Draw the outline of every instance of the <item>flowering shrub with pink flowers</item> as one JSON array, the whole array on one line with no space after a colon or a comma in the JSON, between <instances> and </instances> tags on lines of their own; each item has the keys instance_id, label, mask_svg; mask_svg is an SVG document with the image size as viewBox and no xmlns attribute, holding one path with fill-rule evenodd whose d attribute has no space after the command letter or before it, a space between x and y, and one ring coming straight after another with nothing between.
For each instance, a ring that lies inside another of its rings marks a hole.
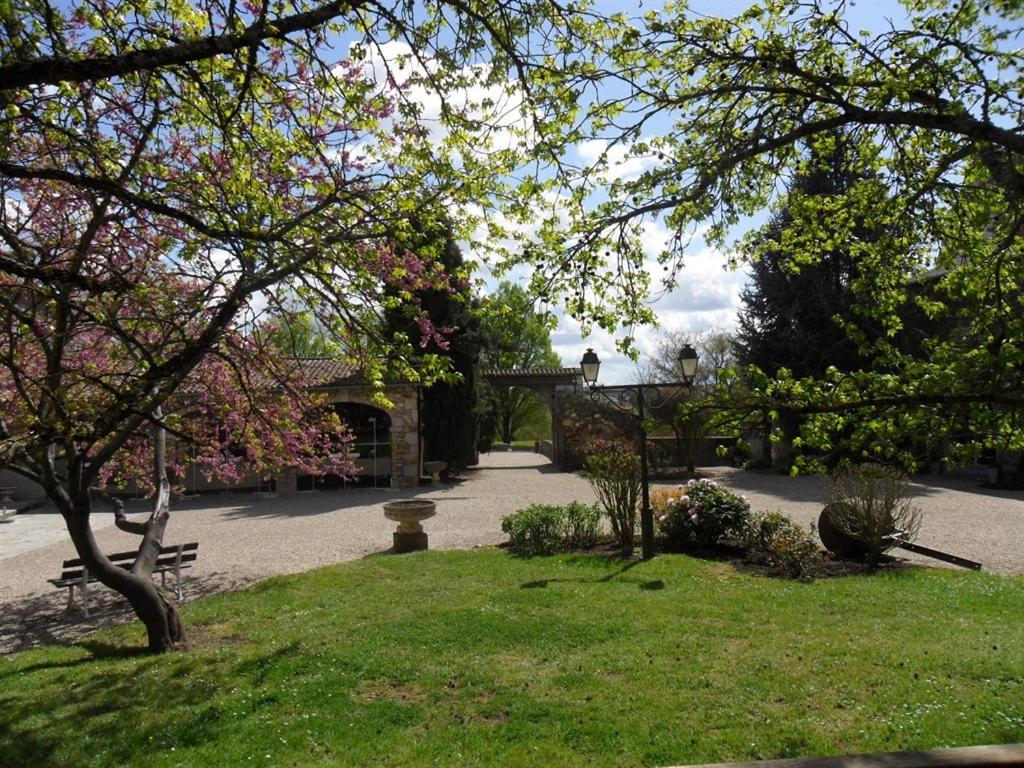
<instances>
[{"instance_id":1,"label":"flowering shrub with pink flowers","mask_svg":"<svg viewBox=\"0 0 1024 768\"><path fill-rule=\"evenodd\" d=\"M658 527L668 549L677 549L692 546L712 546L727 537L741 538L750 520L750 504L744 499L711 479L691 480L671 491L659 491L652 500Z\"/></svg>"}]
</instances>

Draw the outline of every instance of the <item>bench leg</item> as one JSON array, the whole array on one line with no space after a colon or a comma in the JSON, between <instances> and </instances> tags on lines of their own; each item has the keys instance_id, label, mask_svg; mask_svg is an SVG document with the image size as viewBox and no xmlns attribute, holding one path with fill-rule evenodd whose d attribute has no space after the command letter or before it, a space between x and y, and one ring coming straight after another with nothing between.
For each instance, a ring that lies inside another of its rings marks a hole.
<instances>
[{"instance_id":1,"label":"bench leg","mask_svg":"<svg viewBox=\"0 0 1024 768\"><path fill-rule=\"evenodd\" d=\"M72 611L75 606L75 601L74 596L76 586L79 587L81 594L81 608L84 617L89 618L88 599L88 589L85 581L78 584L72 584L68 586L68 602L66 607L66 611Z\"/></svg>"}]
</instances>

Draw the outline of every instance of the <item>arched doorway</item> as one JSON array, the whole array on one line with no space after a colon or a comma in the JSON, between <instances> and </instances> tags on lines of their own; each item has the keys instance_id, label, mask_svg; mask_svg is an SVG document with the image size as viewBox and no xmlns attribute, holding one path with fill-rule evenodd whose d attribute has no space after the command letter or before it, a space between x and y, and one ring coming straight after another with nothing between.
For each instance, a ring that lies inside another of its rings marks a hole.
<instances>
[{"instance_id":1,"label":"arched doorway","mask_svg":"<svg viewBox=\"0 0 1024 768\"><path fill-rule=\"evenodd\" d=\"M363 484L385 487L391 484L391 416L387 412L363 402L334 402L334 409L342 423L348 426L354 438L350 446L355 462L355 472L357 480Z\"/></svg>"},{"instance_id":2,"label":"arched doorway","mask_svg":"<svg viewBox=\"0 0 1024 768\"><path fill-rule=\"evenodd\" d=\"M346 425L354 437L349 446L356 471L354 479L331 474L320 477L309 475L299 475L297 479L297 490L301 491L355 487L387 487L391 486L392 470L391 417L386 411L368 404L356 402L334 402L332 406L342 423Z\"/></svg>"},{"instance_id":3,"label":"arched doorway","mask_svg":"<svg viewBox=\"0 0 1024 768\"><path fill-rule=\"evenodd\" d=\"M482 371L484 377L494 388L522 388L536 393L547 408L550 415L551 435L549 458L556 464L560 464L564 445L564 429L559 412L560 395L564 396L576 391L581 373L580 368L534 368L532 369L494 369Z\"/></svg>"},{"instance_id":4,"label":"arched doorway","mask_svg":"<svg viewBox=\"0 0 1024 768\"><path fill-rule=\"evenodd\" d=\"M335 402L334 407L340 419L352 432L354 439L350 446L356 466L356 484L377 487L390 487L392 474L391 417L386 411L368 404L355 402Z\"/></svg>"},{"instance_id":5,"label":"arched doorway","mask_svg":"<svg viewBox=\"0 0 1024 768\"><path fill-rule=\"evenodd\" d=\"M551 441L551 404L531 388L519 386L506 387L492 387L493 394L494 436L498 442L510 444L516 441Z\"/></svg>"}]
</instances>

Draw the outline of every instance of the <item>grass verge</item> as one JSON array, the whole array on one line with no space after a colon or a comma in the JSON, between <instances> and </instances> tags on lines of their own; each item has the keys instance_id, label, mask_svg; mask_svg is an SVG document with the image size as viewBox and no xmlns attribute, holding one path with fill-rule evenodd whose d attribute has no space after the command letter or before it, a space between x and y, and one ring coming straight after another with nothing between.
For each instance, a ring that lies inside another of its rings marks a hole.
<instances>
[{"instance_id":1,"label":"grass verge","mask_svg":"<svg viewBox=\"0 0 1024 768\"><path fill-rule=\"evenodd\" d=\"M930 569L911 569L804 584L742 574L726 564L666 555L644 564L588 555L519 559L497 550L375 557L294 576L271 579L241 593L212 597L184 607L193 650L153 658L132 652L144 640L138 625L103 632L82 645L42 649L0 658L0 765L6 766L155 766L530 765L657 765L1024 741L1024 579Z\"/></svg>"}]
</instances>

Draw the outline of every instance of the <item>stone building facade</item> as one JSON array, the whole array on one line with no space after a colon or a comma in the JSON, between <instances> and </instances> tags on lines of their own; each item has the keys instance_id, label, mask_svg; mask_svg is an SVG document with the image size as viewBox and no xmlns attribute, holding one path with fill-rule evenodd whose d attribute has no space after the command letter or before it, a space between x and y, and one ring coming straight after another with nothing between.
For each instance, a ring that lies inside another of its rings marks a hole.
<instances>
[{"instance_id":1,"label":"stone building facade","mask_svg":"<svg viewBox=\"0 0 1024 768\"><path fill-rule=\"evenodd\" d=\"M318 358L299 359L305 375L315 389L326 394L331 402L341 406L353 404L376 410L383 421L388 421L387 458L371 462L366 456L355 459L357 473L375 473L391 487L406 488L419 486L421 472L421 454L419 420L419 386L407 383L386 385L382 393L392 404L391 409L381 409L372 399L374 391L361 380L355 367L337 360ZM289 496L316 486L308 477L302 478L294 468L286 469L274 477L264 477L252 472L243 475L238 482L230 484L215 480L207 481L198 470L192 466L181 481L185 494L225 491L273 491L282 496ZM38 485L7 470L0 470L0 485L14 502L44 498L45 494ZM116 491L127 496L138 495L138 489L132 484Z\"/></svg>"},{"instance_id":2,"label":"stone building facade","mask_svg":"<svg viewBox=\"0 0 1024 768\"><path fill-rule=\"evenodd\" d=\"M389 456L386 467L391 487L402 488L417 487L420 481L422 456L421 452L418 385L404 383L385 385L383 393L393 406L385 410L372 400L375 391L361 380L355 367L337 360L322 358L309 358L301 360L307 378L317 390L324 392L335 405L355 404L378 410L390 421L388 438ZM299 477L293 468L276 477L276 488L279 495L287 496L297 492ZM369 471L369 466L365 458L356 458L357 471Z\"/></svg>"}]
</instances>

